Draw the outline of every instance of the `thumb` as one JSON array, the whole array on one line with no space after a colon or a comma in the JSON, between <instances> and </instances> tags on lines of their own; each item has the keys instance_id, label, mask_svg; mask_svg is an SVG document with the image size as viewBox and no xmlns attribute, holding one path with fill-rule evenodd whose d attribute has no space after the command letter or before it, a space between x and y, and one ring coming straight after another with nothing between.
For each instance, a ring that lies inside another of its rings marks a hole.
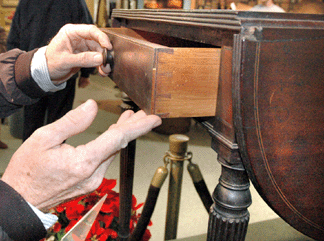
<instances>
[{"instance_id":1,"label":"thumb","mask_svg":"<svg viewBox=\"0 0 324 241\"><path fill-rule=\"evenodd\" d=\"M51 146L55 145L60 144L67 139L84 131L90 126L97 114L98 108L96 102L93 100L88 100L83 104L79 106L75 109L70 111L64 116L58 120L42 128L42 132L46 135L42 138L48 139L41 143L47 143L51 145Z\"/></svg>"},{"instance_id":2,"label":"thumb","mask_svg":"<svg viewBox=\"0 0 324 241\"><path fill-rule=\"evenodd\" d=\"M73 67L78 66L78 67L82 67L86 68L95 67L99 66L103 64L103 58L102 53L98 52L81 52L83 53L73 54L69 54L68 61L72 68Z\"/></svg>"}]
</instances>

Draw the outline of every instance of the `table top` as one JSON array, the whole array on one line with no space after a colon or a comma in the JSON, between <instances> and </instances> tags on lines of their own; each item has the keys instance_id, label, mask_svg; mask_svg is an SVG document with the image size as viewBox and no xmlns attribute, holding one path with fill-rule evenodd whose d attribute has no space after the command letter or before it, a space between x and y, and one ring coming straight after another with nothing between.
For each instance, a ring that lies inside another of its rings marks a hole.
<instances>
[{"instance_id":1,"label":"table top","mask_svg":"<svg viewBox=\"0 0 324 241\"><path fill-rule=\"evenodd\" d=\"M280 13L251 12L243 11L221 10L193 10L147 9L136 9L132 10L118 9L114 9L112 15L114 25L126 25L131 28L153 32L195 41L208 44L219 45L222 39L227 38L232 38L234 34L239 32L243 33L245 29L254 26L265 28L270 27L288 29L294 28L303 29L324 29L324 15L306 14Z\"/></svg>"}]
</instances>

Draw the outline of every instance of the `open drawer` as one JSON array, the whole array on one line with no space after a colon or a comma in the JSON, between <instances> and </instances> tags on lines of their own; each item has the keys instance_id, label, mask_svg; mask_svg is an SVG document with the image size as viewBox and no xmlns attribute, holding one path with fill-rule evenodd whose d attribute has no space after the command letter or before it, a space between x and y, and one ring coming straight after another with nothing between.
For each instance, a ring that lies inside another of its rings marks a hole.
<instances>
[{"instance_id":1,"label":"open drawer","mask_svg":"<svg viewBox=\"0 0 324 241\"><path fill-rule=\"evenodd\" d=\"M114 64L112 78L119 88L123 91L143 110L149 114L156 114L166 118L179 117L191 117L214 116L216 112L216 108L220 61L220 48L198 47L191 47L190 44L185 44L179 40L164 36L157 36L156 34L137 31L125 28L106 28L102 29L109 37L113 45L114 57Z\"/></svg>"}]
</instances>

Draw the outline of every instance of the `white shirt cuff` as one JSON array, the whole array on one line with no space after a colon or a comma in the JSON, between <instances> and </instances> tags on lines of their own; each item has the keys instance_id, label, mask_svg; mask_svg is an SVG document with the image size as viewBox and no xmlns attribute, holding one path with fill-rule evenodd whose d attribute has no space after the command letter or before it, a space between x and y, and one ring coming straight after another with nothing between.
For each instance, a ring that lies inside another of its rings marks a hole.
<instances>
[{"instance_id":1,"label":"white shirt cuff","mask_svg":"<svg viewBox=\"0 0 324 241\"><path fill-rule=\"evenodd\" d=\"M27 202L32 209L39 218L43 224L46 230L47 230L57 222L58 218L56 215L50 213L46 213L46 214L42 212L31 204Z\"/></svg>"},{"instance_id":2,"label":"white shirt cuff","mask_svg":"<svg viewBox=\"0 0 324 241\"><path fill-rule=\"evenodd\" d=\"M31 66L31 75L40 88L46 92L55 92L64 89L66 86L66 82L63 83L58 85L54 85L50 78L50 77L47 65L45 54L47 47L48 46L44 46L36 51L32 59Z\"/></svg>"}]
</instances>

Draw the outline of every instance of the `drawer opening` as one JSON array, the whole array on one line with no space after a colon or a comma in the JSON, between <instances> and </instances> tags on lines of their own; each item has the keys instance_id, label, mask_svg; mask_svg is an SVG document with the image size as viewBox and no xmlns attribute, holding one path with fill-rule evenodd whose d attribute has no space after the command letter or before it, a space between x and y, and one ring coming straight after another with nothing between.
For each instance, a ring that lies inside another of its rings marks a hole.
<instances>
[{"instance_id":1,"label":"drawer opening","mask_svg":"<svg viewBox=\"0 0 324 241\"><path fill-rule=\"evenodd\" d=\"M114 52L114 68L111 78L117 85L124 92L142 109L149 114L156 114L166 118L215 116L216 110L221 49L213 46L158 34L125 28L107 28L102 31L106 32L112 43Z\"/></svg>"},{"instance_id":2,"label":"drawer opening","mask_svg":"<svg viewBox=\"0 0 324 241\"><path fill-rule=\"evenodd\" d=\"M121 28L109 28L106 30L110 30L118 34L124 35L132 38L149 42L156 44L163 45L163 46L175 48L175 47L192 48L215 48L215 46L213 45L202 43L192 41L174 37L169 36L156 33L149 32L133 29L125 28L121 27Z\"/></svg>"}]
</instances>

